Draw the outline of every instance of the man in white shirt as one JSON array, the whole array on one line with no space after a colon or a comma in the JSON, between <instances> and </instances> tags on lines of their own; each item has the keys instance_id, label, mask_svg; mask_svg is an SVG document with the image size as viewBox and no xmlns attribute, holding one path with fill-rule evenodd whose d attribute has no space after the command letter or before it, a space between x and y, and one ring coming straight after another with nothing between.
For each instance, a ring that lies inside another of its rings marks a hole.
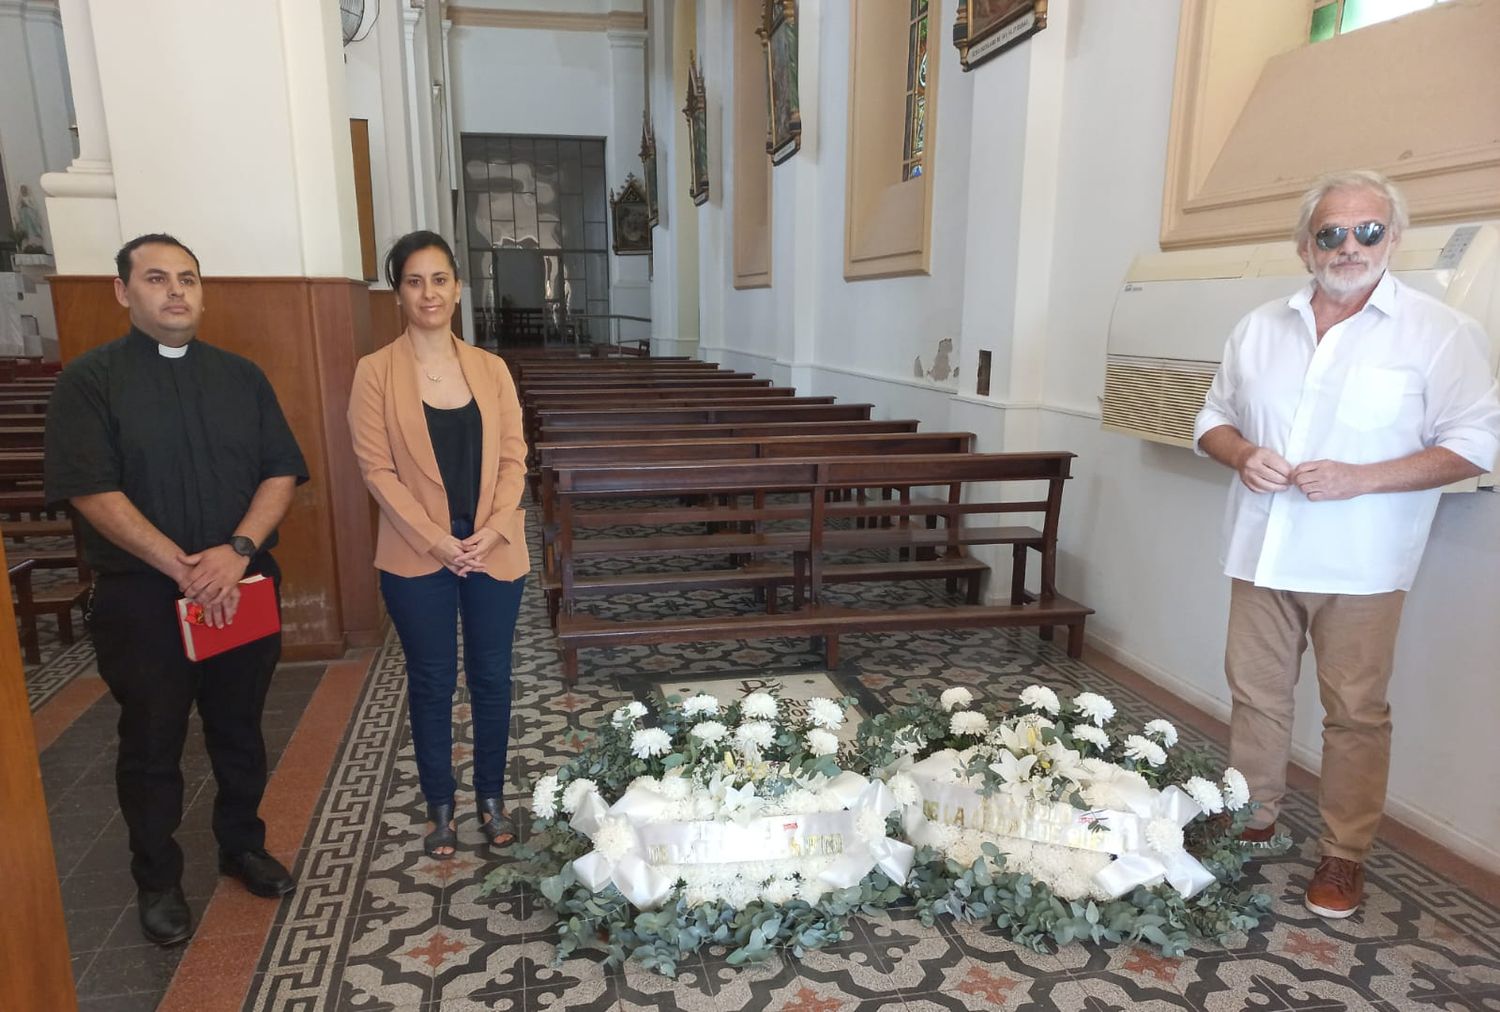
<instances>
[{"instance_id":1,"label":"man in white shirt","mask_svg":"<svg viewBox=\"0 0 1500 1012\"><path fill-rule=\"evenodd\" d=\"M1356 171L1327 176L1305 195L1294 240L1314 280L1293 296L1265 304L1236 326L1195 426L1195 448L1239 473L1227 503L1225 573L1233 580L1225 668L1232 697L1230 762L1244 772L1260 808L1245 840L1268 840L1284 792L1293 725L1294 688L1309 636L1314 649L1325 716L1319 806L1326 827L1319 841L1322 859L1307 889L1307 908L1324 917L1345 918L1357 910L1363 894L1363 860L1372 845L1384 805L1392 729L1387 693L1401 608L1420 562L1442 486L1489 471L1500 452L1500 409L1483 331L1475 321L1394 279L1385 269L1407 223L1404 199L1389 181L1374 172Z\"/></svg>"}]
</instances>

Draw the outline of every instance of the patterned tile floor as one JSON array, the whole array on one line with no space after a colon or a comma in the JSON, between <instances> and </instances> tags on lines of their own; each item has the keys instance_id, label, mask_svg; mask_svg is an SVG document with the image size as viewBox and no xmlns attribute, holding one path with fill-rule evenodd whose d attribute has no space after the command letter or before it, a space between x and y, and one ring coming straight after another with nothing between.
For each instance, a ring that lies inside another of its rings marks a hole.
<instances>
[{"instance_id":1,"label":"patterned tile floor","mask_svg":"<svg viewBox=\"0 0 1500 1012\"><path fill-rule=\"evenodd\" d=\"M148 1001L153 1009L173 976L184 948L160 949L146 942L139 932L124 824L118 811L114 783L115 726L119 707L106 693L80 717L41 755L41 767L78 993L82 1011L118 1012ZM210 825L214 788L200 728L195 719L183 757L185 813L177 838L185 853L184 893L198 914L219 882L215 845ZM283 665L276 674L263 725L270 761L275 765L323 672L324 665Z\"/></svg>"},{"instance_id":2,"label":"patterned tile floor","mask_svg":"<svg viewBox=\"0 0 1500 1012\"><path fill-rule=\"evenodd\" d=\"M1260 866L1255 877L1274 900L1274 918L1249 937L1172 960L1129 946L1073 946L1051 955L1018 948L984 925L943 922L929 929L903 911L857 920L839 945L798 960L783 957L750 969L731 968L711 949L671 981L633 965L608 970L592 952L553 966L552 917L528 886L502 896L480 896L482 877L497 859L484 851L472 809L459 815L460 854L449 863L428 860L419 849L423 816L406 722L400 649L392 640L376 655L297 859L300 889L282 904L242 1007L246 1012L343 1010L632 1009L821 1012L891 1009L1131 1010L1500 1009L1500 907L1475 898L1406 855L1381 846L1369 861L1369 898L1360 914L1343 923L1327 924L1302 908L1301 893L1314 862L1315 809L1306 793L1295 794L1284 817L1298 844L1292 854ZM527 784L580 746L615 706L661 682L739 675L755 680L816 670L819 658L805 641L670 645L584 652L579 686L566 691L539 591L528 590L517 639L514 728L507 794L525 833ZM1025 632L982 631L850 637L835 681L876 708L959 683L987 698L1008 698L1035 680L1069 693L1086 687L1110 695L1126 717L1142 720L1158 714L1142 697ZM64 765L73 779L55 798L58 851L71 854L64 884L76 946L103 945L78 975L85 992L105 977L99 960L132 929L123 839L99 813L109 785L98 756L112 753L107 697L43 754L52 798ZM108 1009L150 1008L165 985L150 953L133 944L136 955L111 972L130 985ZM455 760L465 783L470 752L466 699L460 690ZM91 915L76 904L79 893L110 898L114 918ZM910 589L884 585L859 592L863 603L911 595ZM674 607L749 605L706 592ZM1217 751L1220 747L1193 728L1181 727L1187 742ZM286 679L286 711L296 710L295 693L309 688ZM70 793L93 789L75 813L66 804ZM654 608L643 598L620 606ZM94 834L84 848L74 836Z\"/></svg>"}]
</instances>

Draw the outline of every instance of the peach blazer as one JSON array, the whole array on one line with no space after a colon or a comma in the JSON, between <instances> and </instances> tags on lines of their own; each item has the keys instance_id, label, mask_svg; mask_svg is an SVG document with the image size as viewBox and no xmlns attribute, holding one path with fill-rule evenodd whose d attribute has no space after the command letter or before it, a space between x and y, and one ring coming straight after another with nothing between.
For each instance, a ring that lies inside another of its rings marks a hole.
<instances>
[{"instance_id":1,"label":"peach blazer","mask_svg":"<svg viewBox=\"0 0 1500 1012\"><path fill-rule=\"evenodd\" d=\"M404 578L431 574L442 566L428 550L451 531L447 500L416 380L416 359L409 339L404 333L388 346L362 358L357 364L348 412L353 447L364 481L380 508L375 559L375 568ZM497 356L459 341L457 347L460 366L479 407L482 423L482 462L475 523L499 533L500 539L483 561L489 576L507 582L528 573L530 561L520 500L524 489L526 447L518 398L506 364Z\"/></svg>"}]
</instances>

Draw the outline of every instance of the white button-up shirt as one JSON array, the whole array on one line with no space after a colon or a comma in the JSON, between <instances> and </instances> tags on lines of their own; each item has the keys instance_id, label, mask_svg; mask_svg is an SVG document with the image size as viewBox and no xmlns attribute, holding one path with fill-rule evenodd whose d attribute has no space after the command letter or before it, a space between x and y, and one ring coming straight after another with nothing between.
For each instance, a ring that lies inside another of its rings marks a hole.
<instances>
[{"instance_id":1,"label":"white button-up shirt","mask_svg":"<svg viewBox=\"0 0 1500 1012\"><path fill-rule=\"evenodd\" d=\"M1319 458L1358 464L1393 460L1439 445L1489 471L1500 452L1500 408L1485 335L1478 322L1385 274L1360 312L1330 328L1319 343L1311 303L1313 283L1289 298L1262 305L1240 321L1226 344L1223 359L1195 424L1194 448L1205 433L1221 425L1234 426L1249 442L1275 450L1293 466ZM1311 501L1295 487L1273 494L1255 493L1234 478L1226 511L1224 568L1228 576L1273 589L1318 593L1369 594L1411 588L1440 497L1439 490L1369 494L1338 501Z\"/></svg>"}]
</instances>

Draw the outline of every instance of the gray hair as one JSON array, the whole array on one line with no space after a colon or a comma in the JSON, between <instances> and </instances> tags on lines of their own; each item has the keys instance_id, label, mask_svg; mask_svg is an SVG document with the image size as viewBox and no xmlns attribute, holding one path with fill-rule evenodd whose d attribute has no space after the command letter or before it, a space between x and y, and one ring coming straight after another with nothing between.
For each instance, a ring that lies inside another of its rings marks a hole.
<instances>
[{"instance_id":1,"label":"gray hair","mask_svg":"<svg viewBox=\"0 0 1500 1012\"><path fill-rule=\"evenodd\" d=\"M1311 227L1312 217L1321 201L1332 192L1348 190L1369 190L1375 192L1386 198L1390 211L1388 224L1395 238L1405 231L1409 221L1405 199L1398 188L1385 176L1372 170L1349 170L1324 175L1302 196L1299 215L1293 238L1299 249L1311 239Z\"/></svg>"}]
</instances>

